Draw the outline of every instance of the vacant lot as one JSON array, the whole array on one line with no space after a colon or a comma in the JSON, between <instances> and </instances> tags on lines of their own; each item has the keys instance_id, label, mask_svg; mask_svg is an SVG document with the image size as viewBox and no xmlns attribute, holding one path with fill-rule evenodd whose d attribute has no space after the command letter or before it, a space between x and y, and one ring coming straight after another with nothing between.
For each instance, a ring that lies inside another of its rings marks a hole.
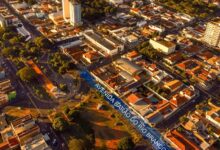
<instances>
[{"instance_id":1,"label":"vacant lot","mask_svg":"<svg viewBox=\"0 0 220 150\"><path fill-rule=\"evenodd\" d=\"M119 113L112 108L103 100L98 95L94 96L93 94L93 96L89 101L83 108L83 110L82 117L91 122L93 128L95 132L96 144L95 143L96 149L104 149L102 148L111 149L115 149L117 148L117 144L120 139L131 134L137 142L138 141L140 140L140 136L129 124L129 123L120 116ZM97 107L99 104L103 104L103 109L99 110L98 111Z\"/></svg>"}]
</instances>

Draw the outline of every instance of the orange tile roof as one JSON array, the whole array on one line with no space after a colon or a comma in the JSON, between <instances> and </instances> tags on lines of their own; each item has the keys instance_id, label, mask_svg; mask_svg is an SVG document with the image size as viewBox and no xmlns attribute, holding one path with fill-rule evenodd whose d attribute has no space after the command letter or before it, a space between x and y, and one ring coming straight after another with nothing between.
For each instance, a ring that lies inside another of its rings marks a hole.
<instances>
[{"instance_id":1,"label":"orange tile roof","mask_svg":"<svg viewBox=\"0 0 220 150\"><path fill-rule=\"evenodd\" d=\"M136 93L134 93L130 94L127 98L128 102L134 104L139 101L141 97L140 96L140 95Z\"/></svg>"},{"instance_id":2,"label":"orange tile roof","mask_svg":"<svg viewBox=\"0 0 220 150\"><path fill-rule=\"evenodd\" d=\"M6 142L0 143L0 150L6 150L10 149L10 147L7 141Z\"/></svg>"},{"instance_id":3,"label":"orange tile roof","mask_svg":"<svg viewBox=\"0 0 220 150\"><path fill-rule=\"evenodd\" d=\"M189 88L185 88L183 91L183 93L189 96L193 96L195 94L194 91L190 90Z\"/></svg>"},{"instance_id":4,"label":"orange tile roof","mask_svg":"<svg viewBox=\"0 0 220 150\"><path fill-rule=\"evenodd\" d=\"M197 76L204 81L208 81L210 79L204 74L201 73Z\"/></svg>"},{"instance_id":5,"label":"orange tile roof","mask_svg":"<svg viewBox=\"0 0 220 150\"><path fill-rule=\"evenodd\" d=\"M171 81L166 83L165 86L166 87L167 87L172 90L176 90L175 89L182 86L183 84L181 81L177 80L173 80Z\"/></svg>"},{"instance_id":6,"label":"orange tile roof","mask_svg":"<svg viewBox=\"0 0 220 150\"><path fill-rule=\"evenodd\" d=\"M213 54L211 52L207 50L208 51L205 51L199 54L199 58L200 57L203 59L207 60L211 58L212 56L213 58Z\"/></svg>"},{"instance_id":7,"label":"orange tile roof","mask_svg":"<svg viewBox=\"0 0 220 150\"><path fill-rule=\"evenodd\" d=\"M97 52L93 51L88 51L90 52L87 52L83 54L84 56L85 57L91 60L98 58L99 58L99 54Z\"/></svg>"},{"instance_id":8,"label":"orange tile roof","mask_svg":"<svg viewBox=\"0 0 220 150\"><path fill-rule=\"evenodd\" d=\"M187 100L185 97L178 94L175 95L171 98L170 103L171 103L177 107L180 106L186 102Z\"/></svg>"},{"instance_id":9,"label":"orange tile roof","mask_svg":"<svg viewBox=\"0 0 220 150\"><path fill-rule=\"evenodd\" d=\"M8 142L11 148L12 147L16 146L20 143L19 142L16 136L12 136L14 137L9 137L8 140Z\"/></svg>"},{"instance_id":10,"label":"orange tile roof","mask_svg":"<svg viewBox=\"0 0 220 150\"><path fill-rule=\"evenodd\" d=\"M182 58L182 56L180 52L176 52L178 53L174 53L168 56L167 59L171 61L172 62L176 62L181 60Z\"/></svg>"},{"instance_id":11,"label":"orange tile roof","mask_svg":"<svg viewBox=\"0 0 220 150\"><path fill-rule=\"evenodd\" d=\"M170 109L174 110L173 109L172 107L169 102L168 104L167 102L167 104L160 108L159 111L164 115L165 115L169 112L166 112Z\"/></svg>"},{"instance_id":12,"label":"orange tile roof","mask_svg":"<svg viewBox=\"0 0 220 150\"><path fill-rule=\"evenodd\" d=\"M138 12L139 12L141 11L137 8L131 8L131 11Z\"/></svg>"},{"instance_id":13,"label":"orange tile roof","mask_svg":"<svg viewBox=\"0 0 220 150\"><path fill-rule=\"evenodd\" d=\"M135 51L132 51L128 53L127 52L127 57L132 58L134 58L140 55L139 54L138 52L134 50Z\"/></svg>"},{"instance_id":14,"label":"orange tile roof","mask_svg":"<svg viewBox=\"0 0 220 150\"><path fill-rule=\"evenodd\" d=\"M189 53L195 53L200 51L201 50L199 46L195 45L193 45L191 46L184 49L184 50Z\"/></svg>"},{"instance_id":15,"label":"orange tile roof","mask_svg":"<svg viewBox=\"0 0 220 150\"><path fill-rule=\"evenodd\" d=\"M173 130L167 133L167 138L168 138L181 150L200 150L200 148L191 141L186 138L181 133L176 130Z\"/></svg>"}]
</instances>

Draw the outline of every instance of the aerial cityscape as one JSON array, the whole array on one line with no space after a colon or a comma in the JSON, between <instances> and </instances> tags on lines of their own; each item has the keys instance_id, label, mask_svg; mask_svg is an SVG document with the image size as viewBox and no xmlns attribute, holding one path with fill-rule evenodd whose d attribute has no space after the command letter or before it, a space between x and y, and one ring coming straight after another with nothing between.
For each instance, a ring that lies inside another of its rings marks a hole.
<instances>
[{"instance_id":1,"label":"aerial cityscape","mask_svg":"<svg viewBox=\"0 0 220 150\"><path fill-rule=\"evenodd\" d=\"M0 0L0 150L220 150L220 0Z\"/></svg>"}]
</instances>

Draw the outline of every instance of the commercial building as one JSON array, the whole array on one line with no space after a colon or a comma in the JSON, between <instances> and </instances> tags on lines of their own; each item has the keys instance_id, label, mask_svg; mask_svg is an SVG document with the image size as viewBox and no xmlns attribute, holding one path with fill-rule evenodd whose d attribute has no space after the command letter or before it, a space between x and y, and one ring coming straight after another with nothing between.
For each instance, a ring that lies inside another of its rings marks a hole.
<instances>
[{"instance_id":1,"label":"commercial building","mask_svg":"<svg viewBox=\"0 0 220 150\"><path fill-rule=\"evenodd\" d=\"M103 37L99 35L92 30L88 30L83 33L83 34L86 40L87 40L96 47L100 49L101 52L102 50L105 54L110 55L114 55L118 53L119 52L124 50L124 45L118 41L111 38L105 37Z\"/></svg>"},{"instance_id":2,"label":"commercial building","mask_svg":"<svg viewBox=\"0 0 220 150\"><path fill-rule=\"evenodd\" d=\"M63 17L65 20L69 20L70 16L70 4L69 0L62 0L63 16Z\"/></svg>"},{"instance_id":3,"label":"commercial building","mask_svg":"<svg viewBox=\"0 0 220 150\"><path fill-rule=\"evenodd\" d=\"M78 26L82 25L81 16L81 5L77 0L74 0L70 1L70 8L69 6L70 12L70 24L74 26Z\"/></svg>"},{"instance_id":4,"label":"commercial building","mask_svg":"<svg viewBox=\"0 0 220 150\"><path fill-rule=\"evenodd\" d=\"M116 66L125 71L130 75L133 76L135 76L143 72L143 69L139 66L125 58L120 58L113 62Z\"/></svg>"},{"instance_id":5,"label":"commercial building","mask_svg":"<svg viewBox=\"0 0 220 150\"><path fill-rule=\"evenodd\" d=\"M174 52L176 47L177 46L173 43L168 41L162 40L158 40L150 39L150 43L154 49L156 49L161 52L165 54L169 54Z\"/></svg>"},{"instance_id":6,"label":"commercial building","mask_svg":"<svg viewBox=\"0 0 220 150\"><path fill-rule=\"evenodd\" d=\"M207 43L213 46L215 46L220 47L220 18L218 18L208 23L206 29L205 34L203 40Z\"/></svg>"}]
</instances>

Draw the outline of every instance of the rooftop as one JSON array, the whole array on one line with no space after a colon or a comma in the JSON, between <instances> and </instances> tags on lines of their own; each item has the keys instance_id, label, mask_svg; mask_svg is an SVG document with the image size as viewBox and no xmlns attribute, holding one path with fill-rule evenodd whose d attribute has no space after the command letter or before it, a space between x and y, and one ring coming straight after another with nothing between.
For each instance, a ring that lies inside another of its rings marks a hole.
<instances>
[{"instance_id":1,"label":"rooftop","mask_svg":"<svg viewBox=\"0 0 220 150\"><path fill-rule=\"evenodd\" d=\"M198 146L194 144L195 143L185 137L184 135L179 132L175 129L170 131L166 134L166 135L168 139L172 141L179 149L184 150L200 150Z\"/></svg>"},{"instance_id":2,"label":"rooftop","mask_svg":"<svg viewBox=\"0 0 220 150\"><path fill-rule=\"evenodd\" d=\"M118 59L113 63L123 70L127 72L131 75L134 76L132 75L137 75L138 73L142 71L142 68L134 63L125 58L120 58Z\"/></svg>"},{"instance_id":3,"label":"rooftop","mask_svg":"<svg viewBox=\"0 0 220 150\"><path fill-rule=\"evenodd\" d=\"M110 50L114 50L115 48L115 46L113 45L105 39L99 35L93 32L88 32L90 31L86 32L85 33L85 34L94 40L101 45L102 45L108 49Z\"/></svg>"}]
</instances>

